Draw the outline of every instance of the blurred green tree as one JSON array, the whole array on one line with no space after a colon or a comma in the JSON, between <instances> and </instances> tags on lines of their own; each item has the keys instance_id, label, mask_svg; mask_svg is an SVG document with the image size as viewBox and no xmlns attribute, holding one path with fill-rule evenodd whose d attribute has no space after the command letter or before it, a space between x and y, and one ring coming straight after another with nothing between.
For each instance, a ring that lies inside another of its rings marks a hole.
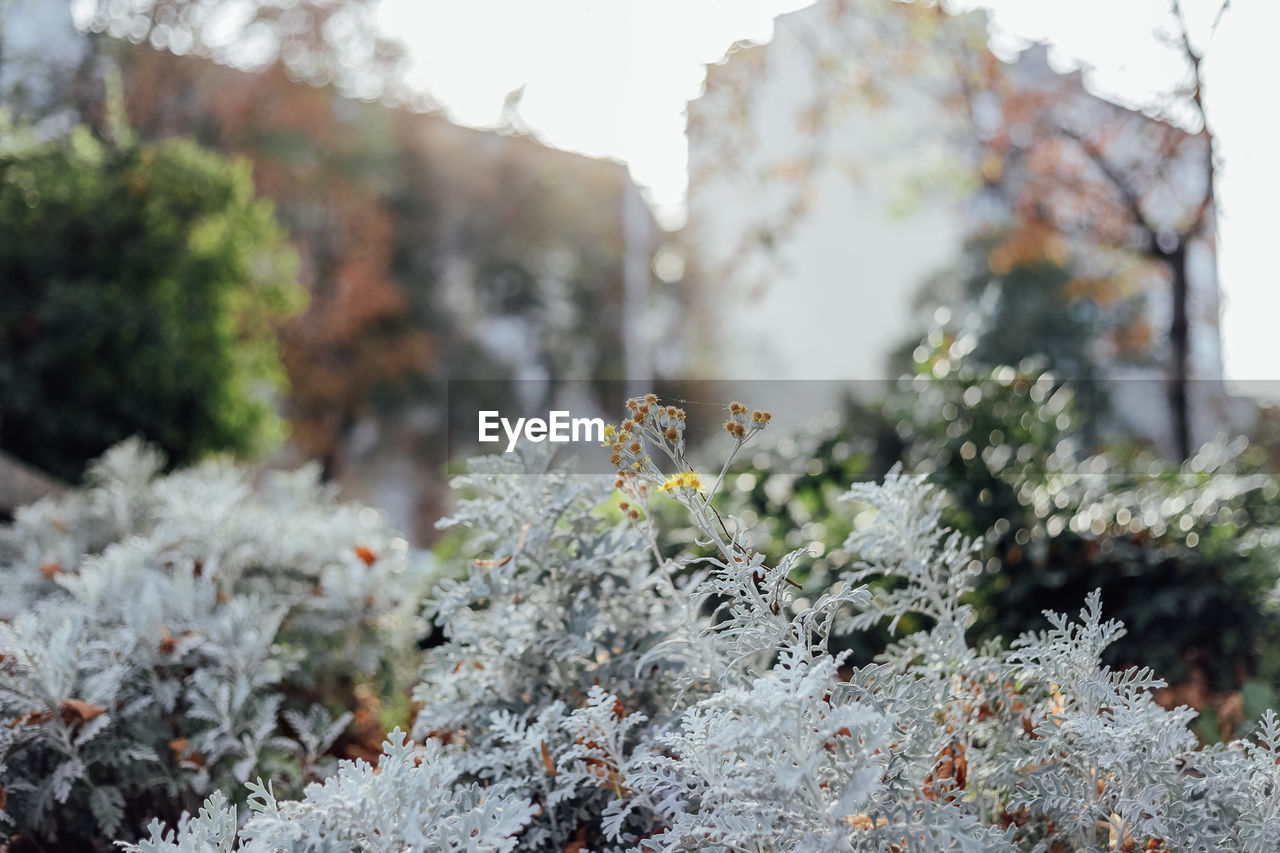
<instances>
[{"instance_id":1,"label":"blurred green tree","mask_svg":"<svg viewBox=\"0 0 1280 853\"><path fill-rule=\"evenodd\" d=\"M1092 443L1109 423L1111 407L1104 381L1107 365L1151 364L1150 329L1145 323L1142 298L1122 291L1109 279L1095 280L1077 275L1070 265L1038 255L1007 265L991 265L990 256L1009 235L996 233L968 241L957 264L926 284L916 301L919 306L952 305L946 311L972 338L972 348L965 360L970 367L994 368L1033 359L1058 378L1072 384L1075 406L1086 438ZM913 374L927 346L918 333L908 338L890 360L891 370L898 376Z\"/></svg>"},{"instance_id":2,"label":"blurred green tree","mask_svg":"<svg viewBox=\"0 0 1280 853\"><path fill-rule=\"evenodd\" d=\"M210 452L252 453L283 432L272 395L282 379L274 322L302 307L304 293L294 280L296 261L269 203L256 197L248 163L229 161L186 140L105 146L81 129L68 140L11 148L0 155L0 278L0 448L67 480L79 479L84 463L134 433L162 447L174 464L182 465Z\"/></svg>"}]
</instances>

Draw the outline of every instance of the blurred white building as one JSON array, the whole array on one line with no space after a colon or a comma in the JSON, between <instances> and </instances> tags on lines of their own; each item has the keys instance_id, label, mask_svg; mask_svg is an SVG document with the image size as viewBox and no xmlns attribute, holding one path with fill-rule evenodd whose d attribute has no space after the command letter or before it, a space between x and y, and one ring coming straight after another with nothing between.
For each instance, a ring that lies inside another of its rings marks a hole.
<instances>
[{"instance_id":1,"label":"blurred white building","mask_svg":"<svg viewBox=\"0 0 1280 853\"><path fill-rule=\"evenodd\" d=\"M960 260L967 241L1013 213L1005 193L1018 176L1003 175L1004 188L985 186L974 171L979 134L990 124L1018 133L996 97L971 96L958 105L957 67L996 61L987 50L987 18L982 11L953 16L889 0L825 1L776 19L774 38L764 45L736 45L708 71L704 94L689 104L689 218L685 237L692 271L702 285L702 321L711 331L706 356L711 371L737 379L887 380L889 354L925 331L935 306L918 303L923 284L940 278ZM1088 93L1079 72L1058 73L1050 67L1045 46L1033 46L1003 68L1005 84L1025 93L1042 93L1060 120L1085 125L1105 121L1119 129L1106 148L1120 160L1158 160L1154 131L1171 132L1169 126ZM1192 244L1189 310L1194 439L1205 439L1231 421L1223 388L1216 260L1211 240ZM1143 289L1154 354L1145 366L1127 366L1101 341L1097 355L1111 379L1126 379L1118 413L1142 433L1170 447L1162 332L1170 327L1171 297L1167 283L1153 278ZM1167 165L1174 185L1194 200L1202 195L1208 173L1192 145ZM1183 200L1170 197L1155 206L1175 212Z\"/></svg>"}]
</instances>

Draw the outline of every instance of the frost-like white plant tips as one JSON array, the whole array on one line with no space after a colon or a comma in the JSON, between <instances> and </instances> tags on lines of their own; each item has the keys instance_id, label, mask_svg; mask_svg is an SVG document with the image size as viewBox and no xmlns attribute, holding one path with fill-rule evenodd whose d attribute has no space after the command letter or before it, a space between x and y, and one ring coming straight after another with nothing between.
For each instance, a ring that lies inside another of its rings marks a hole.
<instances>
[{"instance_id":1,"label":"frost-like white plant tips","mask_svg":"<svg viewBox=\"0 0 1280 853\"><path fill-rule=\"evenodd\" d=\"M545 445L477 459L456 482L457 508L442 524L463 534L463 556L424 593L431 572L365 513L331 502L302 474L256 491L233 469L216 466L165 476L138 446L113 451L84 492L26 509L4 534L5 615L0 623L1 819L35 839L122 837L126 851L588 851L1027 851L1275 851L1280 845L1280 719L1268 711L1254 739L1201 748L1187 726L1194 712L1158 706L1151 692L1163 684L1149 669L1109 669L1102 654L1124 632L1094 592L1075 616L1047 613L1047 630L975 648L968 640L976 545L941 525L942 496L923 479L893 469L881 484L852 484L844 499L860 522L843 546L853 560L816 593L795 596L805 550L770 561L714 499L720 481L687 464L683 411L650 395L630 401L627 420L609 428L605 444L619 474L603 480L551 470ZM334 761L333 748L350 718L298 701L312 684L403 654L417 658L412 739L397 727L370 760ZM658 501L673 501L698 540L676 555L657 537ZM845 633L890 628L888 648L867 664L834 650ZM735 402L725 423L731 457L771 419ZM440 641L415 650L430 621Z\"/></svg>"},{"instance_id":2,"label":"frost-like white plant tips","mask_svg":"<svg viewBox=\"0 0 1280 853\"><path fill-rule=\"evenodd\" d=\"M88 488L20 509L13 525L0 529L0 775L0 820L17 833L68 847L95 836L134 835L150 815L172 815L220 786L232 791L262 772L274 772L291 791L330 770L326 753L352 716L308 703L317 683L342 683L392 664L421 632L417 600L435 571L433 561L410 551L373 510L338 503L318 483L315 469L273 476L255 490L245 472L219 462L163 476L158 454L132 441L112 450L92 468Z\"/></svg>"}]
</instances>

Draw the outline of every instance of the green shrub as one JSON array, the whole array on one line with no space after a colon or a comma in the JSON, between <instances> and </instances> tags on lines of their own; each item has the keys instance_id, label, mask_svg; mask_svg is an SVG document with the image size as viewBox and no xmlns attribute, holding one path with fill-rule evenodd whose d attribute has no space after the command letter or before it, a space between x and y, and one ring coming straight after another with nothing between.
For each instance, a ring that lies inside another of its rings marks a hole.
<instances>
[{"instance_id":1,"label":"green shrub","mask_svg":"<svg viewBox=\"0 0 1280 853\"><path fill-rule=\"evenodd\" d=\"M935 349L926 347L916 371L876 405L848 412L840 427L802 437L796 456L809 467L798 475L796 460L774 454L767 465L739 469L750 489L726 497L725 510L758 518L759 546L774 558L816 539L831 543L855 521L831 510L831 499L851 480L877 478L899 459L912 472L924 474L948 495L943 521L983 544L977 558L984 568L972 594L977 616L974 637L1010 636L1044 626L1042 612L1101 588L1110 615L1130 626L1130 633L1107 648L1108 663L1149 665L1176 683L1203 677L1208 691L1239 689L1254 676L1273 682L1280 674L1271 646L1277 638L1277 621L1266 600L1278 577L1275 532L1280 525L1280 489L1243 441L1210 443L1184 465L1170 463L1139 447L1090 450L1072 385L1056 379L1033 360L1018 366L980 366L944 335ZM809 567L815 589L846 565L852 556L837 547L818 556ZM864 634L852 639L855 657L866 660L887 638Z\"/></svg>"},{"instance_id":2,"label":"green shrub","mask_svg":"<svg viewBox=\"0 0 1280 853\"><path fill-rule=\"evenodd\" d=\"M212 451L251 453L282 433L282 424L274 412L273 390L283 381L272 323L301 306L304 294L293 278L295 257L267 202L256 199L248 163L228 161L186 140L105 146L81 130L69 139L21 146L0 155L0 283L0 449L68 480L78 480L87 462L133 434L161 447L175 465L187 464Z\"/></svg>"}]
</instances>

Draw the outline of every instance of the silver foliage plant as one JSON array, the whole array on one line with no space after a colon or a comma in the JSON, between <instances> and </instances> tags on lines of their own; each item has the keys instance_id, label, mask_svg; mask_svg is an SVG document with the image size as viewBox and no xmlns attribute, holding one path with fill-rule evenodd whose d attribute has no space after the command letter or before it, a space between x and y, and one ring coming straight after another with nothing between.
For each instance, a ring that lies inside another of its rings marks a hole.
<instances>
[{"instance_id":1,"label":"silver foliage plant","mask_svg":"<svg viewBox=\"0 0 1280 853\"><path fill-rule=\"evenodd\" d=\"M612 484L549 470L546 456L516 453L475 460L457 486L468 495L448 523L472 529L474 554L465 577L439 585L426 612L444 631L445 643L426 652L412 742L393 732L377 768L351 761L295 801L277 800L270 783L252 782L247 815L218 793L172 830L157 825L135 851L265 850L828 851L1275 851L1280 844L1280 719L1268 712L1255 739L1200 749L1187 729L1190 710L1164 710L1151 699L1159 680L1146 670L1114 671L1101 664L1101 652L1124 631L1091 595L1076 618L1051 613L1047 631L975 649L965 638L973 613L964 600L980 569L974 544L940 526L941 497L922 479L892 471L882 484L855 484L844 497L867 522L843 544L858 562L813 600L797 599L789 575L806 557L797 551L771 567L749 546L747 532L712 506L720 481L692 470L683 445L684 412L649 397L630 401L627 420L610 430L609 451L620 472ZM658 549L649 506L664 496L682 504L699 534L701 551L668 560ZM832 647L833 637L881 624L894 625L898 637L878 660L856 668ZM771 418L734 403L725 426L738 452ZM614 489L622 490L621 523L601 509ZM111 672L106 658L85 667L94 674Z\"/></svg>"},{"instance_id":2,"label":"silver foliage plant","mask_svg":"<svg viewBox=\"0 0 1280 853\"><path fill-rule=\"evenodd\" d=\"M510 793L506 784L484 786L461 780L461 767L434 740L416 749L397 728L384 744L384 754L376 769L364 762L344 762L334 776L308 787L302 800L278 801L270 785L250 783L249 820L238 828L237 811L220 791L209 798L196 816L184 818L175 831L153 822L147 841L121 846L136 853L171 853L175 851L277 851L281 850L340 851L356 849L373 853L398 853L405 850L509 851L516 848L518 834L534 812L530 802Z\"/></svg>"},{"instance_id":3,"label":"silver foliage plant","mask_svg":"<svg viewBox=\"0 0 1280 853\"><path fill-rule=\"evenodd\" d=\"M0 529L0 801L0 826L40 843L68 845L135 833L150 814L179 814L218 787L235 788L266 771L296 787L330 770L323 755L352 717L338 708L336 720L323 705L298 705L298 697L322 693L336 682L384 666L420 632L419 597L436 570L426 558L414 558L376 512L336 502L311 470L270 476L256 488L244 470L219 462L163 476L161 456L136 441L113 448L91 469L88 487L20 509L13 524Z\"/></svg>"}]
</instances>

